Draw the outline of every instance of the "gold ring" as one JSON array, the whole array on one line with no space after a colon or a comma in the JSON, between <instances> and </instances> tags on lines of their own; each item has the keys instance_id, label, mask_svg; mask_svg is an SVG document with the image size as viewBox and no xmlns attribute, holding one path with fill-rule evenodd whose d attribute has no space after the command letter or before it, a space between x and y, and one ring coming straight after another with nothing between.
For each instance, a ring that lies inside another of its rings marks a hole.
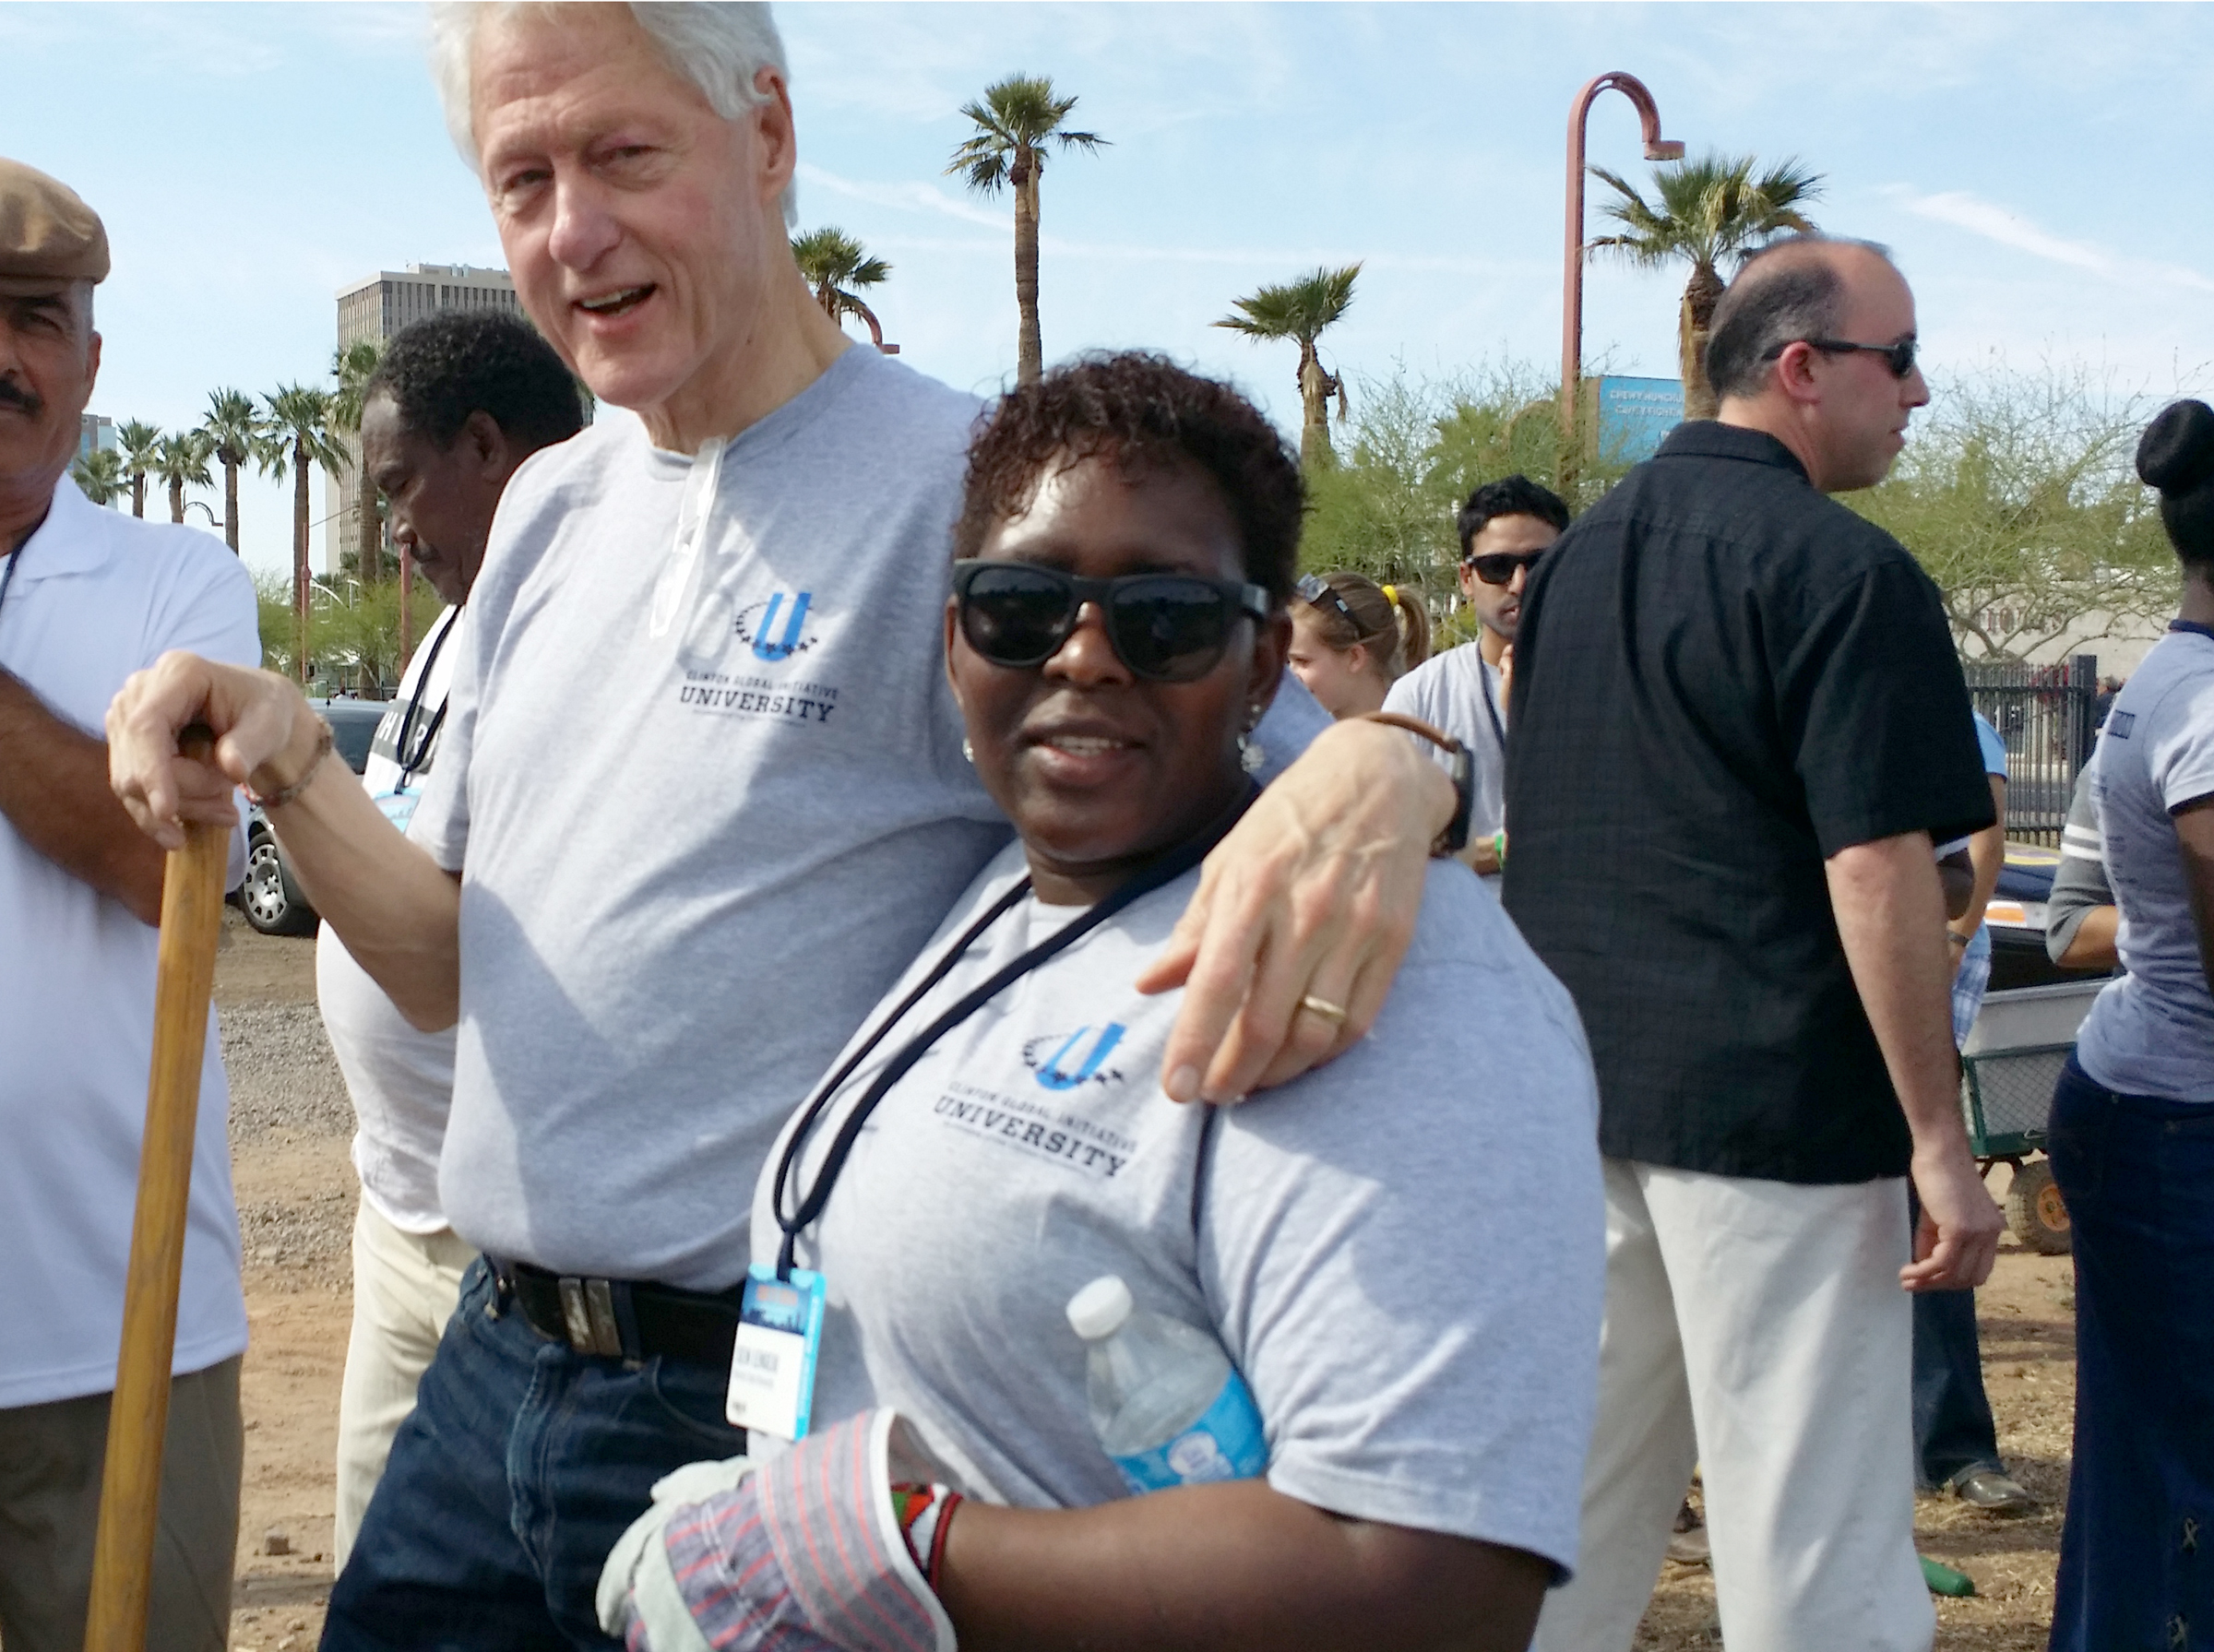
<instances>
[{"instance_id":1,"label":"gold ring","mask_svg":"<svg viewBox=\"0 0 2214 1652\"><path fill-rule=\"evenodd\" d=\"M1301 1008L1313 1013L1335 1025L1343 1026L1349 1018L1349 1011L1344 1007L1314 995L1303 995L1300 1004Z\"/></svg>"}]
</instances>

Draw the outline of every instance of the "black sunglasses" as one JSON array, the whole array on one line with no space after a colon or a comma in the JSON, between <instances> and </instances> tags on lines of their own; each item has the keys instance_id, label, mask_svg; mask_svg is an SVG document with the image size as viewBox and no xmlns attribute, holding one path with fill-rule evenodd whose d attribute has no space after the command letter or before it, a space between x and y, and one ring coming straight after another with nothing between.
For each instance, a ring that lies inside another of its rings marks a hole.
<instances>
[{"instance_id":1,"label":"black sunglasses","mask_svg":"<svg viewBox=\"0 0 2214 1652\"><path fill-rule=\"evenodd\" d=\"M1137 574L1108 579L1084 578L1037 564L966 558L954 563L953 588L962 635L970 648L990 663L1007 669L1035 668L1053 657L1074 630L1084 603L1099 607L1114 654L1135 675L1158 682L1190 682L1206 675L1221 660L1232 628L1242 615L1264 621L1269 613L1268 592L1256 585L1180 574Z\"/></svg>"},{"instance_id":2,"label":"black sunglasses","mask_svg":"<svg viewBox=\"0 0 2214 1652\"><path fill-rule=\"evenodd\" d=\"M1892 374L1902 381L1912 373L1916 364L1917 340L1910 337L1895 343L1883 345L1819 338L1804 339L1812 348L1828 353L1867 352L1880 356Z\"/></svg>"},{"instance_id":3,"label":"black sunglasses","mask_svg":"<svg viewBox=\"0 0 2214 1652\"><path fill-rule=\"evenodd\" d=\"M1510 582L1518 569L1533 567L1545 553L1545 549L1524 553L1486 553L1466 558L1463 565L1472 570L1478 579L1488 585L1504 586Z\"/></svg>"},{"instance_id":4,"label":"black sunglasses","mask_svg":"<svg viewBox=\"0 0 2214 1652\"><path fill-rule=\"evenodd\" d=\"M1298 596L1313 606L1333 612L1358 634L1363 629L1342 595L1320 576L1312 574L1300 578L1295 588Z\"/></svg>"}]
</instances>

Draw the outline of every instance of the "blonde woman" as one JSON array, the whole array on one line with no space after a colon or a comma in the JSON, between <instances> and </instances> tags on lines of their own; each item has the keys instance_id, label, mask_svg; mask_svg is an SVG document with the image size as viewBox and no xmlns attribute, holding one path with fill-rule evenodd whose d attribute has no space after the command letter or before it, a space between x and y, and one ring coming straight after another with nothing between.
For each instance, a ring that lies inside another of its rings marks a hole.
<instances>
[{"instance_id":1,"label":"blonde woman","mask_svg":"<svg viewBox=\"0 0 2214 1652\"><path fill-rule=\"evenodd\" d=\"M1301 578L1292 608L1293 633L1289 665L1320 704L1337 719L1355 717L1381 709L1393 681L1429 657L1429 618L1419 592L1408 588L1377 584L1355 573L1340 572Z\"/></svg>"}]
</instances>

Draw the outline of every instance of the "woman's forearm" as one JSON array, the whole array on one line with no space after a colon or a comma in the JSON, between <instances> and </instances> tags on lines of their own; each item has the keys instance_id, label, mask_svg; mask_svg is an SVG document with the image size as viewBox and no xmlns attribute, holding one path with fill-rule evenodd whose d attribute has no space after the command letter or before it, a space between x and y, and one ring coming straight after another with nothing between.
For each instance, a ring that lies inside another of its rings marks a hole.
<instances>
[{"instance_id":1,"label":"woman's forearm","mask_svg":"<svg viewBox=\"0 0 2214 1652\"><path fill-rule=\"evenodd\" d=\"M1475 1652L1522 1652L1532 1632L1551 1569L1529 1552L1469 1539L1334 1515L1274 1491L1262 1480L1175 1489L1079 1510L1013 1510L970 1501L958 1509L950 1527L938 1589L966 1652L1053 1652L1062 1648L1192 1648L1196 1652L1257 1652L1453 1648Z\"/></svg>"}]
</instances>

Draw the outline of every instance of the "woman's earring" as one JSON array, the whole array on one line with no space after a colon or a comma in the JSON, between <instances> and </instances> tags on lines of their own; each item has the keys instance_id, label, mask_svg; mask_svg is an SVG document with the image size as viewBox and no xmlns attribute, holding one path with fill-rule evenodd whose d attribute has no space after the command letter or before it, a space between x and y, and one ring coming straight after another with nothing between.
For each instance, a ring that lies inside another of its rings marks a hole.
<instances>
[{"instance_id":1,"label":"woman's earring","mask_svg":"<svg viewBox=\"0 0 2214 1652\"><path fill-rule=\"evenodd\" d=\"M1239 735L1237 740L1241 767L1248 776L1257 775L1265 765L1267 756L1263 744L1253 736L1252 728L1258 722L1261 713L1260 707L1251 707L1249 710L1249 723L1247 729Z\"/></svg>"},{"instance_id":2,"label":"woman's earring","mask_svg":"<svg viewBox=\"0 0 2214 1652\"><path fill-rule=\"evenodd\" d=\"M965 734L961 743L961 751L965 760L973 765L974 760L972 744Z\"/></svg>"}]
</instances>

